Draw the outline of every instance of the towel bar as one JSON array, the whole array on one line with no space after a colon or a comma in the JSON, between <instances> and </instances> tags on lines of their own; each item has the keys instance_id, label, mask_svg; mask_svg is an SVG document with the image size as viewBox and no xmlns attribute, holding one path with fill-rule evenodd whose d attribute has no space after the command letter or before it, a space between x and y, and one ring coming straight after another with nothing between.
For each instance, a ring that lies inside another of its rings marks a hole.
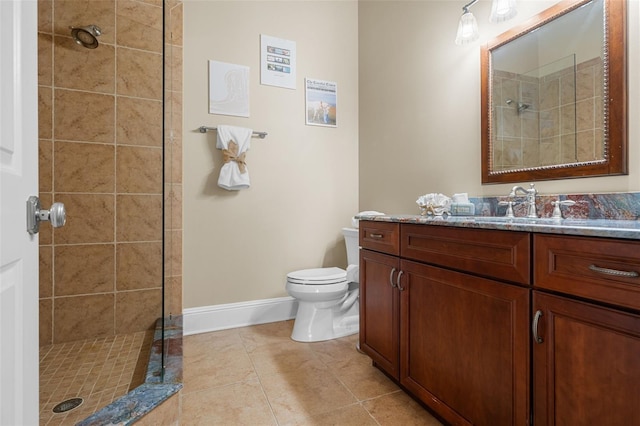
<instances>
[{"instance_id":1,"label":"towel bar","mask_svg":"<svg viewBox=\"0 0 640 426\"><path fill-rule=\"evenodd\" d=\"M217 131L217 127L200 126L198 130L202 133L206 133L208 131ZM253 131L253 135L263 139L267 136L268 132L263 132Z\"/></svg>"}]
</instances>

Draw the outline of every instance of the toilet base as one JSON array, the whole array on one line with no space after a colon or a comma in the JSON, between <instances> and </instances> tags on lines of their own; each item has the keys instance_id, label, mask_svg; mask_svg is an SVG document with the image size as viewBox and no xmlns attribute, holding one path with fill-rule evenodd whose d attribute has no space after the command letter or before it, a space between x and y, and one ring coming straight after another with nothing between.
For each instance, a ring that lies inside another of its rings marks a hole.
<instances>
[{"instance_id":1,"label":"toilet base","mask_svg":"<svg viewBox=\"0 0 640 426\"><path fill-rule=\"evenodd\" d=\"M316 342L334 339L358 333L359 331L359 304L357 300L349 309L343 312L339 312L339 307L331 308L317 308L315 304L298 300L298 308L291 338L296 341L303 342Z\"/></svg>"}]
</instances>

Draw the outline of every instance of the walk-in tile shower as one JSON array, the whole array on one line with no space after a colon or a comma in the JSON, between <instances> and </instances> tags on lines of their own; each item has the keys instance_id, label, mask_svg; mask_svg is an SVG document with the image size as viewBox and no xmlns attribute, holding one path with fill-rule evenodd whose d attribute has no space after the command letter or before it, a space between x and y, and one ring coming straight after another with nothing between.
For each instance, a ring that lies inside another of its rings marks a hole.
<instances>
[{"instance_id":1,"label":"walk-in tile shower","mask_svg":"<svg viewBox=\"0 0 640 426\"><path fill-rule=\"evenodd\" d=\"M156 319L181 313L181 113L182 2L178 1L86 0L38 0L39 194L43 204L65 203L67 224L54 230L46 223L40 229L40 424L70 423L81 420L143 382Z\"/></svg>"}]
</instances>

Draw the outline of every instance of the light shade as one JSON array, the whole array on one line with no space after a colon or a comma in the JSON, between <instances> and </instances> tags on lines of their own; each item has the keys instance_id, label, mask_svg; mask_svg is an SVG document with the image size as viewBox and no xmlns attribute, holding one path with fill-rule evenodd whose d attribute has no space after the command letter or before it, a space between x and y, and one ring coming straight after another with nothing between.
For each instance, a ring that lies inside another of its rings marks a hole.
<instances>
[{"instance_id":1,"label":"light shade","mask_svg":"<svg viewBox=\"0 0 640 426\"><path fill-rule=\"evenodd\" d=\"M479 38L479 34L478 29L477 22L473 14L469 11L465 10L460 19L458 27L457 34L455 42L458 45L462 45L467 44L476 40Z\"/></svg>"},{"instance_id":2,"label":"light shade","mask_svg":"<svg viewBox=\"0 0 640 426\"><path fill-rule=\"evenodd\" d=\"M515 3L515 0L493 0L489 20L492 23L497 23L505 21L511 19L517 15L517 11Z\"/></svg>"}]
</instances>

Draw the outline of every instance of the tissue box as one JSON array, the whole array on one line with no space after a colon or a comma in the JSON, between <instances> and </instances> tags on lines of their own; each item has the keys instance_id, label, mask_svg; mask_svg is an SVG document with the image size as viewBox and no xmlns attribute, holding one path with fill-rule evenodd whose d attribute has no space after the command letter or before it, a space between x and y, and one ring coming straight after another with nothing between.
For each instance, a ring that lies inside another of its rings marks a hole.
<instances>
[{"instance_id":1,"label":"tissue box","mask_svg":"<svg viewBox=\"0 0 640 426\"><path fill-rule=\"evenodd\" d=\"M475 205L471 203L452 203L450 213L454 216L471 216L475 215Z\"/></svg>"}]
</instances>

